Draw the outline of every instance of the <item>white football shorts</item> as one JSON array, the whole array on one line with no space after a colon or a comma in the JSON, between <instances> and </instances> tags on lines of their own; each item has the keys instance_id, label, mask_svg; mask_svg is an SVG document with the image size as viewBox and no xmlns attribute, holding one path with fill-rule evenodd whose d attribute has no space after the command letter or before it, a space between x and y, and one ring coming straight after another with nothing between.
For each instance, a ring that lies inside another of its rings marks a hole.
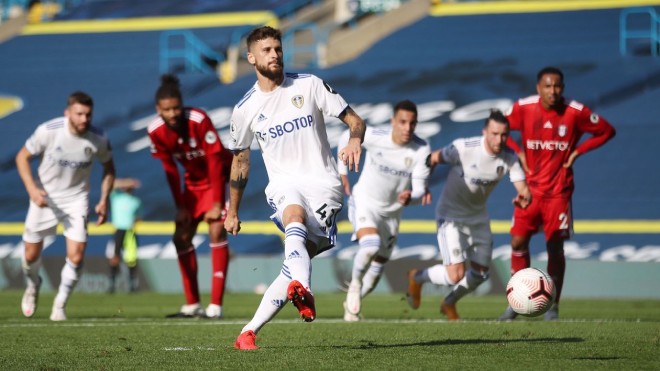
<instances>
[{"instance_id":1,"label":"white football shorts","mask_svg":"<svg viewBox=\"0 0 660 371\"><path fill-rule=\"evenodd\" d=\"M398 237L399 225L400 224L401 212L399 211L390 215L382 215L377 208L372 208L368 202L359 202L353 195L349 199L348 215L354 231L352 238L353 242L357 240L356 234L358 230L365 228L377 228L381 243L377 255L386 258L390 258Z\"/></svg>"},{"instance_id":2,"label":"white football shorts","mask_svg":"<svg viewBox=\"0 0 660 371\"><path fill-rule=\"evenodd\" d=\"M445 221L439 220L437 235L439 249L444 265L449 265L463 263L469 260L483 266L489 267L492 257L492 235L489 222L485 222L474 224L468 224L451 221Z\"/></svg>"},{"instance_id":3,"label":"white football shorts","mask_svg":"<svg viewBox=\"0 0 660 371\"><path fill-rule=\"evenodd\" d=\"M330 191L326 197L315 195L305 194L294 185L276 185L270 184L266 190L267 201L275 213L270 217L282 232L284 232L284 226L282 221L283 213L287 206L292 205L299 205L303 207L305 211L305 224L307 228L308 239L317 246L317 255L335 246L337 230L336 217L342 208L341 195L333 197Z\"/></svg>"},{"instance_id":4,"label":"white football shorts","mask_svg":"<svg viewBox=\"0 0 660 371\"><path fill-rule=\"evenodd\" d=\"M64 236L72 241L81 242L86 242L88 237L87 229L88 213L88 202L87 198L80 198L71 202L61 203L57 203L50 199L48 201L49 205L45 207L41 208L31 201L28 209L23 236L23 241L31 243L37 243L41 242L48 236L56 235L58 223L62 223L64 230Z\"/></svg>"}]
</instances>

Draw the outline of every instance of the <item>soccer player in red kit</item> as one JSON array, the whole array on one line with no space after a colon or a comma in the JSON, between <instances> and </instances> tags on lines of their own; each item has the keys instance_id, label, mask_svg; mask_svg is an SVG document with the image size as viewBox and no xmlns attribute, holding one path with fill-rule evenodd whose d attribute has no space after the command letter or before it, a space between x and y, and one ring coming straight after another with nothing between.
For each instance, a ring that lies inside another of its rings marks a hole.
<instances>
[{"instance_id":1,"label":"soccer player in red kit","mask_svg":"<svg viewBox=\"0 0 660 371\"><path fill-rule=\"evenodd\" d=\"M615 130L610 123L579 102L566 100L563 96L564 87L563 74L557 67L547 67L540 70L537 75L537 95L521 99L516 102L508 115L511 131L520 131L522 146L510 137L507 143L518 155L526 174L527 180L532 196L532 203L526 208L515 207L511 229L512 243L511 274L530 266L529 244L531 236L542 228L545 234L548 257L547 270L556 284L557 294L554 305L545 314L545 320L558 320L558 305L562 289L565 269L564 241L571 237L573 221L571 207L571 200L574 187L572 166L578 156L595 149L607 142L615 135ZM505 320L514 319L517 315L509 306L500 319ZM584 133L592 136L579 143Z\"/></svg>"},{"instance_id":2,"label":"soccer player in red kit","mask_svg":"<svg viewBox=\"0 0 660 371\"><path fill-rule=\"evenodd\" d=\"M161 77L161 84L156 93L156 109L159 115L148 127L152 156L161 160L177 209L173 242L176 247L186 301L179 312L167 317L199 317L222 318L222 306L229 255L227 236L224 226L225 208L225 188L232 159L232 153L224 148L211 120L204 111L196 108L184 107L178 79L175 75L166 74ZM201 220L208 222L212 267L212 283L210 304L205 310L201 307L197 276L198 269L195 248L192 241ZM182 189L181 180L176 161L184 168L184 184Z\"/></svg>"}]
</instances>

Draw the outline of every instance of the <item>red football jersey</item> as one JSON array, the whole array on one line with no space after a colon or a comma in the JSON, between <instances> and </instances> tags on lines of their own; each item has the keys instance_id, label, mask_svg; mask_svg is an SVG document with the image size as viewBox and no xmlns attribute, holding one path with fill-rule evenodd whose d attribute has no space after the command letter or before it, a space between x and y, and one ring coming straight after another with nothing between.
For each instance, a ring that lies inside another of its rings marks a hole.
<instances>
[{"instance_id":1,"label":"red football jersey","mask_svg":"<svg viewBox=\"0 0 660 371\"><path fill-rule=\"evenodd\" d=\"M573 170L563 166L573 151L577 150L579 154L583 154L602 145L615 135L615 130L609 122L594 113L587 107L577 101L562 102L561 109L544 110L538 94L516 101L508 115L511 131L520 131L522 144L529 171L526 175L531 192L538 197L571 196L574 188ZM521 151L519 144L509 137L508 145L517 152ZM592 136L581 143L579 142L584 133L588 133Z\"/></svg>"},{"instance_id":2,"label":"red football jersey","mask_svg":"<svg viewBox=\"0 0 660 371\"><path fill-rule=\"evenodd\" d=\"M211 184L207 155L214 153L221 153L228 152L223 146L210 118L204 111L194 108L184 108L184 116L187 120L187 131L188 137L184 138L178 133L167 125L159 115L149 126L148 131L151 142L151 153L153 157L160 159L173 157L184 167L184 178L186 188L193 190L199 190L208 189ZM223 168L231 165L223 161ZM226 172L220 171L221 176ZM224 160L227 156L222 156Z\"/></svg>"}]
</instances>

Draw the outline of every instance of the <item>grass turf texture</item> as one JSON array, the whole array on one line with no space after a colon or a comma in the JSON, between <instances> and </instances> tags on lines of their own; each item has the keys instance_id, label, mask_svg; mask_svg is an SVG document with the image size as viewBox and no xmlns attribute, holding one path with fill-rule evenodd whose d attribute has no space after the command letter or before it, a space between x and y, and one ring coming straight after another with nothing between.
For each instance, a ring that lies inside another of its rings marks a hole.
<instances>
[{"instance_id":1,"label":"grass turf texture","mask_svg":"<svg viewBox=\"0 0 660 371\"><path fill-rule=\"evenodd\" d=\"M442 369L541 369L554 370L577 369L660 369L660 300L563 300L559 322L545 322L538 318L518 320L504 323L495 321L506 305L503 297L467 297L457 306L463 321L452 323L444 321L438 310L440 296L425 296L419 311L409 309L402 295L373 295L364 300L363 311L365 321L358 323L343 323L342 294L319 294L316 299L318 319L312 323L301 323L292 305L288 304L275 319L258 334L257 343L263 348L249 353L233 349L233 342L258 305L261 296L249 294L228 294L225 298L224 318L220 320L183 319L165 319L164 315L177 311L183 299L183 295L139 294L74 294L69 302L68 321L57 324L48 320L53 294L41 294L39 308L34 318L24 319L20 312L21 291L1 291L0 296L0 370L57 370L90 369L103 370L126 369L134 370L269 369L385 369L389 370Z\"/></svg>"}]
</instances>

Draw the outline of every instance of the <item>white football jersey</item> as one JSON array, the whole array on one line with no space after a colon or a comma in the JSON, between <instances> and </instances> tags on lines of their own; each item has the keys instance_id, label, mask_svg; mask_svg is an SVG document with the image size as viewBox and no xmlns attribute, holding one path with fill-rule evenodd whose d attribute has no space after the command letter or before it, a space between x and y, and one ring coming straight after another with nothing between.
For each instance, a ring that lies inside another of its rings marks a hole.
<instances>
[{"instance_id":1,"label":"white football jersey","mask_svg":"<svg viewBox=\"0 0 660 371\"><path fill-rule=\"evenodd\" d=\"M426 159L431 153L429 144L424 140L414 135L409 143L402 146L393 142L391 128L377 128L367 127L363 147L367 150L359 179L352 189L353 196L358 203L367 205L385 215L390 215L401 210L404 206L397 201L398 193L414 186L423 188L414 193L425 192L430 172L430 168L426 166ZM338 148L342 148L347 144L350 132L346 131L341 137ZM348 168L342 161L338 161L339 170L340 174L348 174Z\"/></svg>"},{"instance_id":2,"label":"white football jersey","mask_svg":"<svg viewBox=\"0 0 660 371\"><path fill-rule=\"evenodd\" d=\"M92 127L82 136L74 135L69 129L68 119L64 117L58 117L40 125L26 141L25 146L30 154L42 156L38 171L38 179L50 199L57 200L67 199L83 195L87 196L89 189L89 180L92 169L93 158L97 158L101 163L110 162L112 155L109 141L101 129Z\"/></svg>"},{"instance_id":3,"label":"white football jersey","mask_svg":"<svg viewBox=\"0 0 660 371\"><path fill-rule=\"evenodd\" d=\"M270 183L293 184L302 184L306 190L324 192L330 191L340 197L342 191L335 161L328 142L325 123L323 115L338 117L348 106L344 99L328 85L314 75L287 73L282 84L272 92L263 92L256 83L234 108L231 119L229 149L234 150L248 149L255 137L260 147Z\"/></svg>"},{"instance_id":4,"label":"white football jersey","mask_svg":"<svg viewBox=\"0 0 660 371\"><path fill-rule=\"evenodd\" d=\"M452 165L436 209L436 219L441 220L446 220L467 223L475 223L489 220L486 204L489 194L503 177L508 173L511 183L524 180L525 176L523 171L514 152L507 148L497 155L491 155L486 152L484 138L480 137L465 138L457 139L450 145L442 149L443 162Z\"/></svg>"}]
</instances>

